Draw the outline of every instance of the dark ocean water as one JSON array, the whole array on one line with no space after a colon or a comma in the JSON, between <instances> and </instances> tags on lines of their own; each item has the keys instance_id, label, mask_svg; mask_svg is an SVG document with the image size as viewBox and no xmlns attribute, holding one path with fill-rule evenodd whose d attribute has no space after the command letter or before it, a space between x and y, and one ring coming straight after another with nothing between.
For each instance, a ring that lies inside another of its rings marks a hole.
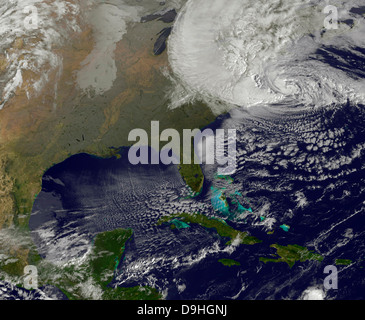
<instances>
[{"instance_id":1,"label":"dark ocean water","mask_svg":"<svg viewBox=\"0 0 365 320\"><path fill-rule=\"evenodd\" d=\"M121 158L102 159L84 154L76 155L48 170L43 177L42 191L35 201L30 223L33 238L42 257L55 263L63 263L82 256L90 247L93 238L97 233L118 228L132 228L135 234L126 247L125 260L119 265L118 274L111 284L120 286L147 285L156 287L169 299L296 299L303 298L308 290L319 289L327 299L363 299L365 248L365 160L365 111L364 106L349 100L345 103L313 108L299 106L275 105L236 109L219 118L207 128L237 129L237 169L230 182L216 177L217 166L201 166L206 179L201 195L191 198L176 166L154 165L131 165L128 161L126 147L121 153ZM226 240L219 237L214 231L195 225L185 229L171 230L168 225L156 226L158 219L165 215L180 212L199 212L203 214L219 216L236 229L248 232L264 242L251 246L225 246ZM365 53L363 48L344 48L323 47L312 57L360 82L364 79ZM285 263L264 263L259 261L259 257L271 257L275 252L271 244L289 245L294 244L306 247L323 256L323 261L296 262L292 269ZM252 211L228 216L214 210L212 203L213 189L223 191L231 205L234 192L239 192ZM325 266L335 264L336 259L348 259L353 262L348 266L338 266L338 290L326 290L323 285ZM225 267L217 259L229 258L240 262L241 266ZM284 223L290 227L287 232L280 228Z\"/></svg>"},{"instance_id":2,"label":"dark ocean water","mask_svg":"<svg viewBox=\"0 0 365 320\"><path fill-rule=\"evenodd\" d=\"M208 126L213 129L237 129L237 171L231 177L232 183L215 178L217 166L202 166L206 180L201 195L191 198L176 166L152 165L132 166L126 158L127 148L123 149L120 158L103 159L84 154L75 155L45 172L42 182L42 190L35 201L29 226L35 243L41 256L48 261L61 264L82 257L89 249L96 234L117 228L132 228L135 234L126 246L125 259L119 266L117 275L111 284L123 286L150 285L164 293L167 299L301 299L308 290L319 289L327 299L364 299L365 223L365 108L357 101L343 102L342 92L329 92L330 97L338 95L340 103L324 106L311 106L293 103L292 98L279 104L246 109L238 107ZM225 246L226 241L211 230L195 225L185 229L171 230L168 225L156 226L158 219L165 215L180 212L198 212L227 219L227 223L239 230L246 231L263 242L252 246ZM307 58L314 61L361 84L365 77L365 49L360 47L347 47L323 46ZM271 257L275 252L271 244L304 246L322 255L323 261L296 262L292 269L285 263L264 263L259 261L259 257ZM212 187L224 191L231 201L233 192L240 192L252 211L239 216L228 216L212 207ZM348 266L338 266L338 290L326 290L323 285L325 266L335 264L336 259L349 259L353 262ZM300 69L300 82L307 91L306 80L322 93L325 81L312 70ZM42 294L2 284L1 288L11 298L42 298ZM225 257L240 262L240 266L226 267L217 261ZM60 299L65 298L56 288L44 288L43 292ZM362 7L349 11L362 17ZM290 227L286 233L280 226L284 224ZM314 93L313 97L320 101L324 101ZM291 68L297 72L296 64Z\"/></svg>"},{"instance_id":3,"label":"dark ocean water","mask_svg":"<svg viewBox=\"0 0 365 320\"><path fill-rule=\"evenodd\" d=\"M84 154L76 155L48 170L43 177L43 187L35 202L30 223L35 242L44 258L57 262L81 256L97 233L118 228L133 228L135 237L127 244L125 260L119 267L118 274L113 283L121 286L152 285L166 293L168 299L299 299L307 288L321 288L329 299L359 299L364 297L362 290L364 284L363 265L365 240L364 193L364 107L348 104L305 114L293 114L284 119L268 113L265 109L254 112L240 109L219 118L209 128L236 128L238 132L238 167L231 184L214 178L217 166L202 166L206 179L202 193L196 198L186 198L187 192L176 166L154 165L129 165L125 149L120 159L101 159ZM211 204L212 186L242 193L254 210L243 218L227 220L230 225L242 231L247 231L264 242L251 246L241 246L228 250L221 238L213 231L197 226L173 231L167 226L156 227L156 223L162 215L180 212L199 212L209 215L213 214L226 218L222 213L215 212ZM270 245L277 243L281 245L299 244L324 256L323 262L314 261L298 262L291 268L285 263L264 263L259 261L259 257L268 257L276 252ZM352 266L339 266L339 290L323 290L324 266L335 264L335 259L349 259L353 261ZM323 133L323 141L331 141L329 149L310 150L312 136L318 136ZM226 267L217 261L223 257L240 261L241 266ZM42 236L42 231L54 234L51 238ZM283 223L291 228L286 232L280 228ZM259 216L265 216L265 220L260 222ZM294 157L289 151L295 149ZM266 112L267 118L260 117Z\"/></svg>"}]
</instances>

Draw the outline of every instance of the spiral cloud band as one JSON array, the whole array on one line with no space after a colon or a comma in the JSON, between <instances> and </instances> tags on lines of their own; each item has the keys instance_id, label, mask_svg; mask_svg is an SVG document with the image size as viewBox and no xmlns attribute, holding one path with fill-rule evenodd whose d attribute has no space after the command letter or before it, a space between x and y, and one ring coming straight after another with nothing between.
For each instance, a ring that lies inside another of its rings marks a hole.
<instances>
[{"instance_id":1,"label":"spiral cloud band","mask_svg":"<svg viewBox=\"0 0 365 320\"><path fill-rule=\"evenodd\" d=\"M332 1L331 7L324 1L238 0L189 0L178 18L169 42L169 58L174 74L187 90L203 97L242 106L251 106L259 104L281 104L294 106L319 106L343 102L349 99L359 102L364 101L365 84L363 70L359 71L359 77L355 79L346 73L346 64L352 65L357 56L364 58L364 51L357 48L364 48L365 42L364 33L365 29L364 16L350 10L361 5L356 1ZM332 8L338 9L338 28L329 29L325 28L331 21ZM330 49L335 45L346 53L349 59L345 61ZM328 53L335 63L328 64Z\"/></svg>"}]
</instances>

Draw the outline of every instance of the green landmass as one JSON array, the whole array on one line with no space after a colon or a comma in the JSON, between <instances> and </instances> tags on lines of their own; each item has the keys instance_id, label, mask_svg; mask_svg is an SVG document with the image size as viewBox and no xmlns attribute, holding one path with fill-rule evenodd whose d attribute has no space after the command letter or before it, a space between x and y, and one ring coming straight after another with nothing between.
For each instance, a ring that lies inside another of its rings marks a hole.
<instances>
[{"instance_id":1,"label":"green landmass","mask_svg":"<svg viewBox=\"0 0 365 320\"><path fill-rule=\"evenodd\" d=\"M313 260L322 261L323 257L320 255L311 251L304 247L298 245L294 245L282 246L274 243L271 247L277 249L277 255L281 258L272 259L274 258L268 258L260 257L259 260L265 263L270 262L278 263L279 262L284 262L288 264L291 269L297 261L303 262L309 260Z\"/></svg>"},{"instance_id":2,"label":"green landmass","mask_svg":"<svg viewBox=\"0 0 365 320\"><path fill-rule=\"evenodd\" d=\"M239 231L233 228L226 223L221 221L220 219L208 217L202 214L196 213L191 214L187 213L179 213L177 214L165 216L159 219L157 225L162 225L163 223L167 223L176 218L182 219L186 223L197 224L208 229L214 229L221 237L225 237L230 239L226 244L231 244L233 240L239 237L241 239L241 243L244 244L251 245L262 242L262 241L253 236L249 236L248 233Z\"/></svg>"},{"instance_id":3,"label":"green landmass","mask_svg":"<svg viewBox=\"0 0 365 320\"><path fill-rule=\"evenodd\" d=\"M231 267L232 266L240 266L240 263L237 261L230 259L219 259L221 260L217 260L225 266Z\"/></svg>"},{"instance_id":4,"label":"green landmass","mask_svg":"<svg viewBox=\"0 0 365 320\"><path fill-rule=\"evenodd\" d=\"M338 259L335 261L336 265L350 265L352 262L352 260L348 259Z\"/></svg>"},{"instance_id":5,"label":"green landmass","mask_svg":"<svg viewBox=\"0 0 365 320\"><path fill-rule=\"evenodd\" d=\"M114 271L117 267L125 250L125 244L129 238L131 238L133 233L131 229L126 230L120 229L115 230L101 233L97 235L95 239L93 251L90 257L90 264L92 275L96 282L103 286L105 286L113 280ZM109 276L105 275L107 272Z\"/></svg>"},{"instance_id":6,"label":"green landmass","mask_svg":"<svg viewBox=\"0 0 365 320\"><path fill-rule=\"evenodd\" d=\"M57 99L51 102L53 95L48 87L36 98L28 99L23 88L10 102L8 106L0 111L0 229L15 227L29 233L28 224L35 196L41 191L42 177L46 170L75 154L86 153L104 158L119 157L119 147L133 145L128 139L129 131L140 127L150 133L151 121L160 121L160 132L169 128L176 129L182 137L184 129L203 128L215 120L216 116L207 105L201 102L187 103L179 108L171 109L169 99L165 92L174 85L160 70L168 65L168 58L166 53L155 57L152 53L154 47L144 39L156 38L158 33L165 25L161 22L157 22L131 24L119 44L115 54L115 59L118 72L112 88L105 94L86 94L75 85L74 74L82 67L82 63L93 49L94 42L91 30L86 30L68 44L59 49L63 57L63 72L58 84ZM0 247L0 254L4 254L18 261L1 268L10 274L23 275L23 267L41 259L36 250L19 247L18 242L14 242L13 247L4 249ZM195 195L200 192L204 179L200 165L180 165L180 174Z\"/></svg>"},{"instance_id":7,"label":"green landmass","mask_svg":"<svg viewBox=\"0 0 365 320\"><path fill-rule=\"evenodd\" d=\"M181 163L179 166L179 171L185 182L191 189L194 195L196 195L200 193L203 186L204 180L204 176L202 172L201 168L199 164L185 164Z\"/></svg>"},{"instance_id":8,"label":"green landmass","mask_svg":"<svg viewBox=\"0 0 365 320\"><path fill-rule=\"evenodd\" d=\"M123 288L119 287L115 288L107 288L104 292L103 299L106 300L161 300L162 296L156 289L144 286L145 287L139 287Z\"/></svg>"},{"instance_id":9,"label":"green landmass","mask_svg":"<svg viewBox=\"0 0 365 320\"><path fill-rule=\"evenodd\" d=\"M191 190L193 196L199 195L203 187L204 181L204 176L200 164L196 163L195 149L194 144L194 138L191 138L190 143L191 144L190 153L186 154L184 152L185 150L183 144L184 138L181 142L180 150L182 151L180 155L180 165L178 166L180 174L187 185Z\"/></svg>"},{"instance_id":10,"label":"green landmass","mask_svg":"<svg viewBox=\"0 0 365 320\"><path fill-rule=\"evenodd\" d=\"M57 287L71 300L80 300L95 299L94 293L98 293L97 299L110 300L155 300L162 299L161 295L155 288L138 286L132 287L121 287L113 288L108 286L114 277L116 268L123 258L126 243L133 236L133 231L129 229L116 229L116 230L100 233L95 237L93 247L86 259L81 265L71 265L64 267L59 267L44 261L38 266L39 282L39 286L46 285L53 285Z\"/></svg>"}]
</instances>

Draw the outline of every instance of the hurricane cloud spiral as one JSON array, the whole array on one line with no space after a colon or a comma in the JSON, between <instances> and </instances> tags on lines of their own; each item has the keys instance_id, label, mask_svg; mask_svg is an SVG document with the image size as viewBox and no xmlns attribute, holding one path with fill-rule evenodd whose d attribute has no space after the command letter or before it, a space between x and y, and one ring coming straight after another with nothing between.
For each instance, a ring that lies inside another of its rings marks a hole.
<instances>
[{"instance_id":1,"label":"hurricane cloud spiral","mask_svg":"<svg viewBox=\"0 0 365 320\"><path fill-rule=\"evenodd\" d=\"M338 9L338 29L325 28L325 22L331 13L328 1L248 0L243 1L237 0L189 0L179 15L170 38L168 50L170 63L175 77L182 83L186 94L197 95L203 98L248 107L260 104L279 104L287 106L321 106L336 103L343 103L349 100L361 103L365 101L365 74L363 66L354 67L356 60L365 58L365 29L364 16L352 11L352 8L362 6L358 1L331 1L331 5Z\"/></svg>"}]
</instances>

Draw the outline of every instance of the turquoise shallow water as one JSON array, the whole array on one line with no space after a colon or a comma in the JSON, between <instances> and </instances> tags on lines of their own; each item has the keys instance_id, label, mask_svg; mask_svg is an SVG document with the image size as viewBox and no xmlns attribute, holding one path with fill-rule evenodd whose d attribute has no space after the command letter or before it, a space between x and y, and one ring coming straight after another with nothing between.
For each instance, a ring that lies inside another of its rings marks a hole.
<instances>
[{"instance_id":1,"label":"turquoise shallow water","mask_svg":"<svg viewBox=\"0 0 365 320\"><path fill-rule=\"evenodd\" d=\"M271 118L269 130L266 121L253 123L249 115L243 119L227 116L211 126L230 127L240 125L245 129L239 132L238 152L247 152L232 179L216 179L216 167L202 166L206 179L202 193L194 198L188 197L188 192L175 166L130 166L123 154L121 159L100 159L86 155L77 155L50 169L43 177L43 189L36 199L30 223L33 236L41 254L52 262L83 254L96 233L118 227L134 229L134 238L126 247L125 260L118 264L118 275L112 283L118 285L152 285L162 291L168 292L167 299L255 299L279 299L283 298L298 299L310 288L323 288L324 266L335 263L336 259L350 259L356 263L350 267L341 267L341 281L346 290L325 292L326 296L334 299L362 296L363 280L358 275L363 265L362 256L365 235L362 227L364 218L364 174L360 162L355 158L341 169L328 170L328 179L316 179L313 170L321 170L320 166L307 170L297 159L317 157L316 153L307 150L300 135L284 134L279 129L284 123ZM170 225L155 226L161 216L181 212L200 212L207 215L214 215L239 230L249 232L264 242L253 246L226 247L227 240L218 236L216 232L194 225L187 227L179 221L174 222L182 228L171 229ZM330 131L343 126L342 120L347 122L350 131L342 138L347 144L334 153L323 153L327 158L336 157L340 151L343 155L363 145L363 108L349 105L335 111L330 110L323 120L332 119ZM260 257L274 258L276 252L271 248L272 244L288 245L297 243L324 256L323 262L314 261L296 262L292 269L285 263L262 263ZM314 113L305 123L293 118L287 120L286 126L290 128L296 123L305 136L313 125L309 120L319 116ZM280 152L281 147L299 145L301 154L291 158ZM235 259L240 265L228 269L219 263L218 259ZM263 139L271 145L278 144L278 149L269 148L267 144L260 144ZM282 167L284 158L293 163ZM246 142L255 139L255 149ZM284 224L291 228L283 230Z\"/></svg>"}]
</instances>

